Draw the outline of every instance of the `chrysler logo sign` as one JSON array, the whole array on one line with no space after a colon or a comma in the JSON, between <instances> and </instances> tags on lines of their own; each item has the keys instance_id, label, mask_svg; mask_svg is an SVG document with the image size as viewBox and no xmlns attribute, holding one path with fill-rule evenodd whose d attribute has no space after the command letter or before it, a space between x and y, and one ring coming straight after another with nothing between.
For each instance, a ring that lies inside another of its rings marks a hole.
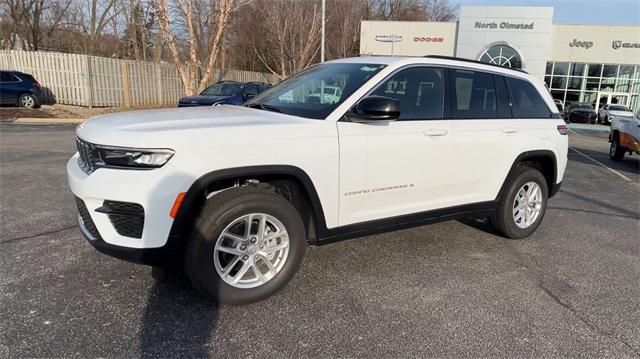
<instances>
[{"instance_id":1,"label":"chrysler logo sign","mask_svg":"<svg viewBox=\"0 0 640 359\"><path fill-rule=\"evenodd\" d=\"M376 35L375 37L375 41L383 42L388 43L393 43L402 41L402 36L400 35L391 34L389 35Z\"/></svg>"},{"instance_id":2,"label":"chrysler logo sign","mask_svg":"<svg viewBox=\"0 0 640 359\"><path fill-rule=\"evenodd\" d=\"M620 40L616 40L612 42L612 47L615 51L616 50L620 48L640 48L640 43L636 43L624 42Z\"/></svg>"}]
</instances>

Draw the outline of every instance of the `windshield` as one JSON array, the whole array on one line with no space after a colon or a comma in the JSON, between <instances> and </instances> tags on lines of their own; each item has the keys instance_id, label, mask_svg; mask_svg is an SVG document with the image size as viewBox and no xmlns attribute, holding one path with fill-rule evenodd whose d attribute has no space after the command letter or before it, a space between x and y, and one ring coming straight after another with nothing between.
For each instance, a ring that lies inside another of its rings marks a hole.
<instances>
[{"instance_id":1,"label":"windshield","mask_svg":"<svg viewBox=\"0 0 640 359\"><path fill-rule=\"evenodd\" d=\"M262 93L247 103L247 106L315 119L324 119L347 98L367 81L385 67L385 65L373 64L338 63L329 63L314 66L284 81Z\"/></svg>"},{"instance_id":2,"label":"windshield","mask_svg":"<svg viewBox=\"0 0 640 359\"><path fill-rule=\"evenodd\" d=\"M593 108L590 104L582 103L577 103L579 104L575 104L571 107L578 108L582 108L593 109Z\"/></svg>"},{"instance_id":3,"label":"windshield","mask_svg":"<svg viewBox=\"0 0 640 359\"><path fill-rule=\"evenodd\" d=\"M611 110L616 111L630 111L627 107L619 105L612 105L608 108Z\"/></svg>"},{"instance_id":4,"label":"windshield","mask_svg":"<svg viewBox=\"0 0 640 359\"><path fill-rule=\"evenodd\" d=\"M200 95L217 96L228 96L236 94L242 93L242 84L238 83L219 83L211 86L204 90Z\"/></svg>"}]
</instances>

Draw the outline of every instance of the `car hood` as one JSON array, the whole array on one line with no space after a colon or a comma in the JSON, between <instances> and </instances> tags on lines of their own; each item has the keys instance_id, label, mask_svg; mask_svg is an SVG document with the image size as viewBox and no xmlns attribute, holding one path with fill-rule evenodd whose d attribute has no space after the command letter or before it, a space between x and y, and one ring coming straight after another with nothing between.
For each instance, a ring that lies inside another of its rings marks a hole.
<instances>
[{"instance_id":1,"label":"car hood","mask_svg":"<svg viewBox=\"0 0 640 359\"><path fill-rule=\"evenodd\" d=\"M611 110L607 112L611 115L618 116L633 116L633 112L629 111Z\"/></svg>"},{"instance_id":2,"label":"car hood","mask_svg":"<svg viewBox=\"0 0 640 359\"><path fill-rule=\"evenodd\" d=\"M195 96L187 96L179 99L179 103L188 104L213 104L217 102L227 100L237 95L223 96L211 96L197 95Z\"/></svg>"},{"instance_id":3,"label":"car hood","mask_svg":"<svg viewBox=\"0 0 640 359\"><path fill-rule=\"evenodd\" d=\"M313 135L312 128L326 121L307 119L295 116L238 106L223 105L211 107L200 107L147 110L116 113L94 117L78 127L77 135L88 142L105 145L146 148L173 148L215 141L217 143L247 141L261 141L289 136L308 137Z\"/></svg>"}]
</instances>

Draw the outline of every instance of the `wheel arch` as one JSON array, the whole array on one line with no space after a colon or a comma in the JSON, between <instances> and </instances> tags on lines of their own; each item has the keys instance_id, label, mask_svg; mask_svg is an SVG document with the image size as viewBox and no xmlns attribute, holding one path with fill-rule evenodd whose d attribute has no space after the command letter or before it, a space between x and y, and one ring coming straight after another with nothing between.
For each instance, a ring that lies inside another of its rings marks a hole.
<instances>
[{"instance_id":1,"label":"wheel arch","mask_svg":"<svg viewBox=\"0 0 640 359\"><path fill-rule=\"evenodd\" d=\"M517 156L513 162L509 171L504 179L501 187L495 200L500 200L506 188L509 180L517 167L524 165L538 169L542 173L546 180L550 199L557 192L558 184L556 184L557 174L557 159L555 153L550 150L534 150L530 151L524 152Z\"/></svg>"},{"instance_id":2,"label":"wheel arch","mask_svg":"<svg viewBox=\"0 0 640 359\"><path fill-rule=\"evenodd\" d=\"M320 232L326 230L326 223L323 208L313 182L305 171L295 166L287 165L262 165L240 167L218 170L207 173L195 180L186 193L172 225L167 244L175 245L178 251L187 242L183 240L184 236L188 235L192 224L202 206L206 200L208 194L233 187L240 181L255 179L272 183L276 190L287 190L287 184L294 184L298 187L305 203L294 203L294 205L308 205L307 219L305 213L301 213L307 227L308 235L311 242L315 242ZM292 202L292 198L286 198Z\"/></svg>"}]
</instances>

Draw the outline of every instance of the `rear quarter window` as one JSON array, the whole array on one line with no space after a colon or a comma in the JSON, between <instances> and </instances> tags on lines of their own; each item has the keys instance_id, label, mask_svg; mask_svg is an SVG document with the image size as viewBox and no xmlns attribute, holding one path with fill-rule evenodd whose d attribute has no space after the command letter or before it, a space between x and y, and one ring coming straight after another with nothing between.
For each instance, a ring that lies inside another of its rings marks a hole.
<instances>
[{"instance_id":1,"label":"rear quarter window","mask_svg":"<svg viewBox=\"0 0 640 359\"><path fill-rule=\"evenodd\" d=\"M506 78L509 89L511 95L513 116L517 118L549 118L551 113L545 102L532 84L528 81L509 77Z\"/></svg>"}]
</instances>

